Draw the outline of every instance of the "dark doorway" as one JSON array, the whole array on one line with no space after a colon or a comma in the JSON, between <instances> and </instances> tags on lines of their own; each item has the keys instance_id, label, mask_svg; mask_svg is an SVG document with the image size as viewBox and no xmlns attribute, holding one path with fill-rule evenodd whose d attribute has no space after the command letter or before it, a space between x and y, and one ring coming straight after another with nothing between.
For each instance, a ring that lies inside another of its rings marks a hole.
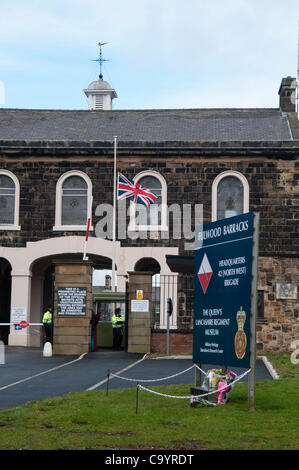
<instances>
[{"instance_id":1,"label":"dark doorway","mask_svg":"<svg viewBox=\"0 0 299 470\"><path fill-rule=\"evenodd\" d=\"M54 289L55 269L54 264L50 264L45 270L44 275L43 296L43 308L42 313L44 313L49 306L53 306L51 307L54 308Z\"/></svg>"},{"instance_id":2,"label":"dark doorway","mask_svg":"<svg viewBox=\"0 0 299 470\"><path fill-rule=\"evenodd\" d=\"M9 262L3 258L0 258L0 323L10 323L10 316L11 294L11 266ZM10 327L8 326L0 326L0 340L4 342L4 344L8 345L8 339Z\"/></svg>"}]
</instances>

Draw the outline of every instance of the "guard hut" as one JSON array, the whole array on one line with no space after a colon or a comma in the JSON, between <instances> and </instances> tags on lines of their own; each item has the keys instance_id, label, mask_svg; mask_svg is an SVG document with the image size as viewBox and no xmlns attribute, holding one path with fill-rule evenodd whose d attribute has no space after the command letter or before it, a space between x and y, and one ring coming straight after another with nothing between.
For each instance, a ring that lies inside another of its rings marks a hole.
<instances>
[{"instance_id":1,"label":"guard hut","mask_svg":"<svg viewBox=\"0 0 299 470\"><path fill-rule=\"evenodd\" d=\"M126 325L126 292L97 291L95 290L92 295L93 311L98 315L97 334L97 348L111 348L113 345L112 317L116 308L121 308L122 317L125 318L125 327ZM125 347L126 329L125 329L122 347Z\"/></svg>"}]
</instances>

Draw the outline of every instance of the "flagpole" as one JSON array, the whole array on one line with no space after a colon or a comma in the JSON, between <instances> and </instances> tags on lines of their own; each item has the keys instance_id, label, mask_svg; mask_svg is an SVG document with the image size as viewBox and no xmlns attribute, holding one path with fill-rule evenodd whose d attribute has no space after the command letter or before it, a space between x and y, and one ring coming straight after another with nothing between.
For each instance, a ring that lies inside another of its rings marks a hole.
<instances>
[{"instance_id":1,"label":"flagpole","mask_svg":"<svg viewBox=\"0 0 299 470\"><path fill-rule=\"evenodd\" d=\"M116 246L116 166L117 144L117 136L114 136L114 165L113 182L113 186L114 190L113 195L113 241L112 251L113 249L112 256L112 292L115 292L115 268Z\"/></svg>"}]
</instances>

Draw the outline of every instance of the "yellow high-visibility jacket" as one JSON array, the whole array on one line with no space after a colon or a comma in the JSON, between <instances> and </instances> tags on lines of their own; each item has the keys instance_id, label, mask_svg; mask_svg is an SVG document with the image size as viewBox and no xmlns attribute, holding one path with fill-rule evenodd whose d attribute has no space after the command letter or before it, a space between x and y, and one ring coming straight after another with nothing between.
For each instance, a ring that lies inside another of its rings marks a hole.
<instances>
[{"instance_id":1,"label":"yellow high-visibility jacket","mask_svg":"<svg viewBox=\"0 0 299 470\"><path fill-rule=\"evenodd\" d=\"M112 317L112 327L115 328L121 328L123 325L124 321L122 317L120 316L116 316L115 313Z\"/></svg>"},{"instance_id":2,"label":"yellow high-visibility jacket","mask_svg":"<svg viewBox=\"0 0 299 470\"><path fill-rule=\"evenodd\" d=\"M43 316L43 318L42 322L46 324L51 324L52 322L52 313L50 311L46 311Z\"/></svg>"}]
</instances>

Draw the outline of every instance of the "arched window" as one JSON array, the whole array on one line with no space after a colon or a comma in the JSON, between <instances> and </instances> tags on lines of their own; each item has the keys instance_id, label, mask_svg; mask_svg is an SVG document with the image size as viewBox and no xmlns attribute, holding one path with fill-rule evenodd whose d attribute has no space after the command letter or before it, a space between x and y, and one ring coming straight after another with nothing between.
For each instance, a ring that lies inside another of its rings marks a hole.
<instances>
[{"instance_id":1,"label":"arched window","mask_svg":"<svg viewBox=\"0 0 299 470\"><path fill-rule=\"evenodd\" d=\"M167 222L167 186L165 180L158 172L152 171L145 171L140 173L133 179L136 184L137 182L145 188L153 192L157 197L157 201L148 208L142 205L131 203L130 210L130 221L129 230L136 230L143 231L141 230L168 231Z\"/></svg>"},{"instance_id":2,"label":"arched window","mask_svg":"<svg viewBox=\"0 0 299 470\"><path fill-rule=\"evenodd\" d=\"M82 225L86 224L87 218L87 210L88 188L86 181L81 177L77 175L69 177L65 179L62 185L62 200L61 221L62 225Z\"/></svg>"},{"instance_id":3,"label":"arched window","mask_svg":"<svg viewBox=\"0 0 299 470\"><path fill-rule=\"evenodd\" d=\"M61 176L57 183L56 192L56 206L55 225L54 230L85 230L92 196L92 188L90 180L87 175L82 172L74 171L70 171Z\"/></svg>"},{"instance_id":4,"label":"arched window","mask_svg":"<svg viewBox=\"0 0 299 470\"><path fill-rule=\"evenodd\" d=\"M213 183L212 192L212 221L223 219L245 213L249 211L249 186L246 178L241 173L234 171L225 171L216 177Z\"/></svg>"},{"instance_id":5,"label":"arched window","mask_svg":"<svg viewBox=\"0 0 299 470\"><path fill-rule=\"evenodd\" d=\"M19 196L20 192L18 179L16 178L14 174L6 170L0 170L0 230L20 230L19 221Z\"/></svg>"}]
</instances>

